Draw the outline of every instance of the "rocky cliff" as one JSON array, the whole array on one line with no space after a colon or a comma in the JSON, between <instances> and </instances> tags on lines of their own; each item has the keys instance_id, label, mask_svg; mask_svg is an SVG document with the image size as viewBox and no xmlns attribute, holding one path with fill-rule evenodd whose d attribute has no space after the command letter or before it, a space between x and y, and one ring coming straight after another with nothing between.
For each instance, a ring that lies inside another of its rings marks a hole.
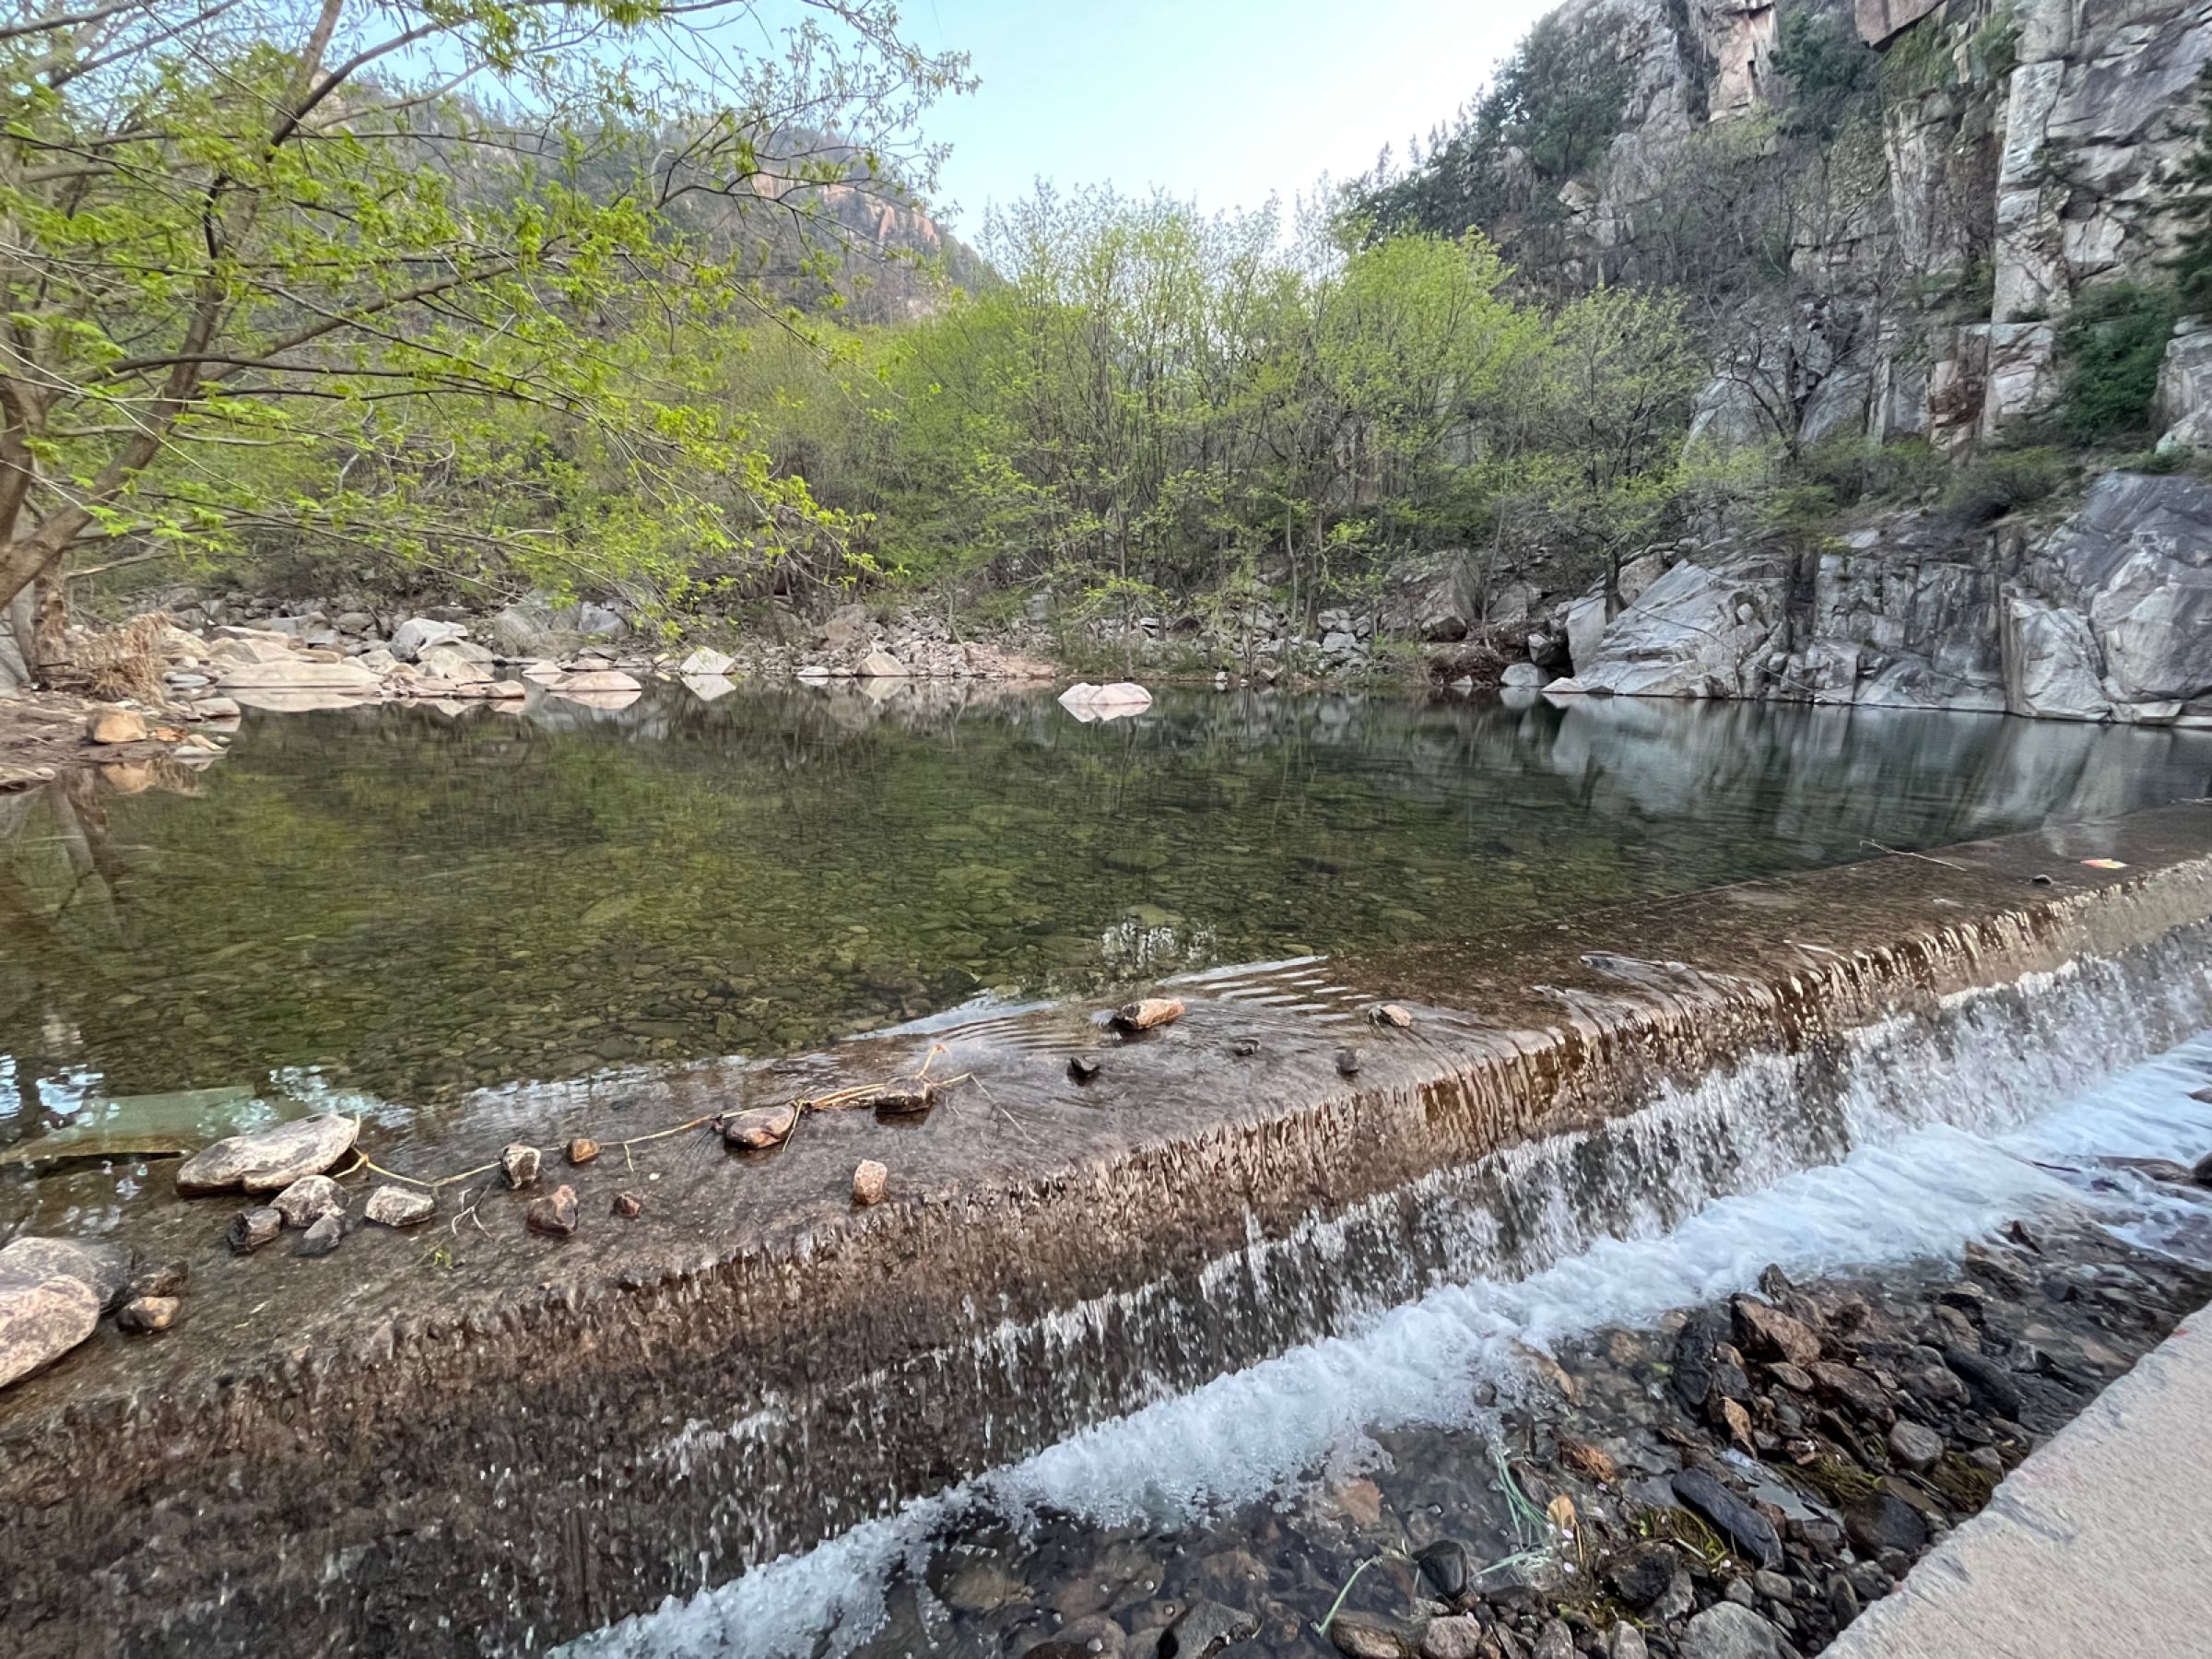
<instances>
[{"instance_id":1,"label":"rocky cliff","mask_svg":"<svg viewBox=\"0 0 2212 1659\"><path fill-rule=\"evenodd\" d=\"M2212 55L2212 0L1803 0L1861 49L1878 48L1877 143L1830 146L1818 201L1790 197L1788 276L1735 300L1739 346L1724 346L1695 429L1716 451L1755 443L1920 439L1962 461L2050 413L2060 397L2059 324L2080 297L2102 284L2155 277L2176 227L2159 209L2174 169L2195 140L2197 83ZM1925 510L1871 518L1825 548L1741 545L1718 536L1647 556L1625 574L1618 616L1594 593L1559 607L1580 686L1649 695L1770 696L2212 725L2212 490L2188 477L2112 474L2061 522L1968 528ZM1784 9L1763 0L1577 0L1571 13L1605 25L1630 80L1619 133L1597 175L1563 192L1571 260L1583 279L1652 277L1688 173L1719 156L1780 163L1786 147L1772 136L1806 96L1782 75ZM2212 330L2184 321L2169 349L2158 401L2166 448L2212 446Z\"/></svg>"}]
</instances>

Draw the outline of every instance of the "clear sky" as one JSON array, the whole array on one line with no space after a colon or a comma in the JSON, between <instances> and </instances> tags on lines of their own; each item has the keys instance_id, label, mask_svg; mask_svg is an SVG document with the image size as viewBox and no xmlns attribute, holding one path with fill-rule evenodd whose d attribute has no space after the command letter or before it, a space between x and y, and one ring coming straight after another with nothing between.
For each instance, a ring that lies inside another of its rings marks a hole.
<instances>
[{"instance_id":1,"label":"clear sky","mask_svg":"<svg viewBox=\"0 0 2212 1659\"><path fill-rule=\"evenodd\" d=\"M1272 193L1288 204L1325 172L1341 180L1366 171L1385 143L1403 157L1406 140L1447 119L1486 82L1493 67L1554 0L903 0L905 25L926 46L967 49L983 85L975 93L937 106L925 131L954 145L936 198L958 232L974 236L987 205L1022 196L1040 174L1063 186L1110 182L1128 193L1160 186L1209 210L1258 206Z\"/></svg>"}]
</instances>

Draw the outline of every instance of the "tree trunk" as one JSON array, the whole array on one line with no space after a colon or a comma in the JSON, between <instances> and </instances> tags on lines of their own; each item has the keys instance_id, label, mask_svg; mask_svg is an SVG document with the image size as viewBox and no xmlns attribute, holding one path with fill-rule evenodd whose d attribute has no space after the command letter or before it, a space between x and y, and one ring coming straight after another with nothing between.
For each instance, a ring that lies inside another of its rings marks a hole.
<instances>
[{"instance_id":1,"label":"tree trunk","mask_svg":"<svg viewBox=\"0 0 2212 1659\"><path fill-rule=\"evenodd\" d=\"M42 572L35 585L32 610L32 653L29 660L35 684L41 688L53 688L58 677L66 677L73 665L67 635L69 616L66 585L58 556Z\"/></svg>"}]
</instances>

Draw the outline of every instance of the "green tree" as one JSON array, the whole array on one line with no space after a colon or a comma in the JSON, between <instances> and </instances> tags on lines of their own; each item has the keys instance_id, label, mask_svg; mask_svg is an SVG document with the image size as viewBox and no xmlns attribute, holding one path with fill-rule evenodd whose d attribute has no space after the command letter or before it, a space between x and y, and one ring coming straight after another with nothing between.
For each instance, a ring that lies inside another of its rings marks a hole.
<instances>
[{"instance_id":1,"label":"green tree","mask_svg":"<svg viewBox=\"0 0 2212 1659\"><path fill-rule=\"evenodd\" d=\"M0 606L40 583L37 659L50 670L63 654L61 578L72 549L119 537L219 554L256 531L420 551L434 542L502 538L501 512L452 485L482 480L493 501L527 497L544 522L517 549L556 578L662 558L674 547L720 550L821 519L804 481L778 469L727 408L699 399L695 364L645 364L619 345L625 323L643 313L673 331L775 311L759 241L700 241L685 215L701 201L784 225L836 226L817 206L898 175L925 182L933 156L910 142L914 117L935 96L963 84L963 60L922 53L900 38L888 0L810 0L777 48L756 53L763 21L741 0L29 0L0 27L0 214L6 329L0 349ZM619 512L575 488L586 475L619 481ZM441 514L425 476L482 510Z\"/></svg>"},{"instance_id":2,"label":"green tree","mask_svg":"<svg viewBox=\"0 0 2212 1659\"><path fill-rule=\"evenodd\" d=\"M2170 266L2183 310L2194 312L2212 312L2212 65L2208 65L2200 80L2199 119L2194 147L2183 159L2169 184L2168 208L2182 227Z\"/></svg>"}]
</instances>

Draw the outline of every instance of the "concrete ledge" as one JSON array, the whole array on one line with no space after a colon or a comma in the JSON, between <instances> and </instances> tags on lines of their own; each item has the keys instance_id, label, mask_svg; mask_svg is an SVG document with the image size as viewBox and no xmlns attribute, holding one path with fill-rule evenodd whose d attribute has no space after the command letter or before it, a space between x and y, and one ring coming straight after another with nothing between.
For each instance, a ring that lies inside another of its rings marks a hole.
<instances>
[{"instance_id":1,"label":"concrete ledge","mask_svg":"<svg viewBox=\"0 0 2212 1659\"><path fill-rule=\"evenodd\" d=\"M1873 1606L1827 1650L1828 1659L1957 1659L1969 1654L2013 1654L2038 1659L2114 1659L2114 1655L2203 1653L2212 1638L2212 1309L2180 1328L2000 1484L1989 1506L1917 1565L1899 1593Z\"/></svg>"}]
</instances>

